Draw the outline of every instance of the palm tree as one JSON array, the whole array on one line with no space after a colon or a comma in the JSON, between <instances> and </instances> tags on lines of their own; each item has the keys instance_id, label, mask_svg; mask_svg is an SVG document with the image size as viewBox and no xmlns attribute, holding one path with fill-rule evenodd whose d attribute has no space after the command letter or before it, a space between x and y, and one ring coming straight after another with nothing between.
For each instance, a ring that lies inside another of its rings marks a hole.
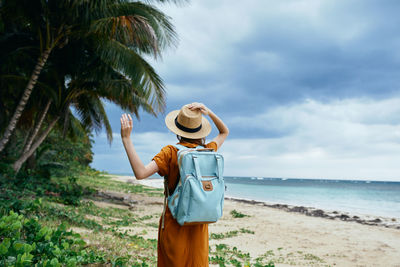
<instances>
[{"instance_id":1,"label":"palm tree","mask_svg":"<svg viewBox=\"0 0 400 267\"><path fill-rule=\"evenodd\" d=\"M101 100L102 98L110 100L124 109L137 115L140 106L149 112L155 114L153 107L148 102L147 93L140 91L133 87L132 82L122 77L117 77L117 79L95 81L89 80L71 81L69 87L62 88L61 93L61 99L52 100L48 99L45 110L38 116L38 122L30 136L19 159L14 162L13 168L17 173L24 162L32 155L61 118L64 118L63 127L66 132L69 126L78 120L85 129L95 130L97 133L104 126L110 143L112 139L112 130L105 111L103 102ZM43 125L45 113L48 115L47 127L38 135L38 129ZM105 73L103 77L112 76L117 76L118 73ZM74 108L79 118L75 118L70 107ZM51 102L54 102L53 109L49 109ZM96 76L102 72L97 71ZM37 139L33 142L33 141L37 135ZM108 70L113 71L110 67Z\"/></svg>"},{"instance_id":2,"label":"palm tree","mask_svg":"<svg viewBox=\"0 0 400 267\"><path fill-rule=\"evenodd\" d=\"M39 76L48 60L50 54L56 48L61 48L71 46L77 41L83 42L98 56L101 63L107 65L125 77L140 90L146 92L143 96L148 104L158 112L163 110L165 104L163 83L150 65L141 56L145 54L158 58L162 49L175 43L176 39L175 32L169 18L153 6L139 2L130 2L126 0L99 0L95 1L79 0L55 0L51 1L29 0L4 0L0 6L1 10L0 14L4 21L7 29L23 29L32 37L40 41L40 46L37 50L38 59L20 100L0 141L0 152L3 150L23 111L35 85L37 84ZM19 14L25 20L17 21L15 14Z\"/></svg>"},{"instance_id":3,"label":"palm tree","mask_svg":"<svg viewBox=\"0 0 400 267\"><path fill-rule=\"evenodd\" d=\"M149 31L147 36L142 33L143 38L133 38L128 35L135 35L131 24L129 32L125 29L128 22L135 23L135 17L124 17L121 23L118 17L96 20L88 32L91 38L83 38L70 41L69 45L60 50L55 51L48 64L48 69L42 78L48 88L52 88L54 99L49 98L46 105L37 121L19 159L12 166L17 173L24 162L30 157L61 118L63 122L64 134L68 127L71 114L70 107L74 107L78 112L81 121L85 127L98 131L101 127L105 127L109 141L112 141L112 132L101 99L106 99L133 113L137 116L140 107L150 113L155 115L163 109L165 101L162 81L151 66L142 58L141 54L149 54L155 57L159 55L160 47L168 40L172 41L173 35L166 37L163 33L159 33L155 30ZM159 12L151 7L147 7L142 4L135 3L135 10L151 18L151 12ZM33 142L48 112L52 119L47 122L48 127L38 135L37 140ZM113 29L114 33L108 33L109 28ZM145 40L153 40L149 45ZM172 32L172 27L168 26Z\"/></svg>"},{"instance_id":4,"label":"palm tree","mask_svg":"<svg viewBox=\"0 0 400 267\"><path fill-rule=\"evenodd\" d=\"M20 118L40 74L51 52L56 46L61 45L60 41L67 36L69 31L68 26L62 24L57 26L55 25L50 25L50 21L46 14L50 13L44 2L38 1L29 1L24 0L20 1L2 1L1 10L1 16L5 25L13 30L17 29L22 31L27 34L31 31L37 31L40 42L39 56L23 93L6 129L0 142L0 152L3 150L8 141L11 134L15 128L19 119ZM42 12L37 12L38 10Z\"/></svg>"}]
</instances>

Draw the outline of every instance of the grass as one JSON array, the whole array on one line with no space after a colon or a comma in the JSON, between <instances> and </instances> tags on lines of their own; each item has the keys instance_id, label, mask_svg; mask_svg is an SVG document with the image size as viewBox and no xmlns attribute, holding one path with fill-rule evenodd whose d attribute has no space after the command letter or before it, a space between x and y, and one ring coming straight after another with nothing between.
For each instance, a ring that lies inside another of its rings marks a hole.
<instances>
[{"instance_id":1,"label":"grass","mask_svg":"<svg viewBox=\"0 0 400 267\"><path fill-rule=\"evenodd\" d=\"M145 224L138 215L131 211L124 209L112 208L106 207L102 208L97 206L91 201L85 201L80 207L70 207L45 201L40 211L43 217L41 219L49 225L56 225L62 222L66 223L67 227L72 227L76 229L80 229L82 237L90 243L97 250L106 254L106 257L110 262L115 260L124 266L131 264L135 264L138 262L145 262L151 266L156 263L156 249L157 243L156 239L149 239L143 238L140 234L146 234L143 229L139 234L133 234L130 231L121 229L124 227L131 227L132 230ZM152 216L145 216L146 220L152 218Z\"/></svg>"},{"instance_id":2,"label":"grass","mask_svg":"<svg viewBox=\"0 0 400 267\"><path fill-rule=\"evenodd\" d=\"M89 266L156 266L157 260L157 239L148 237L156 237L161 210L160 213L139 206L133 210L117 203L112 204L93 196L97 190L106 190L144 196L158 197L162 200L162 190L116 181L105 175L89 173L76 177L72 185L59 188L59 183L70 183L72 178L58 177L55 185L49 186L48 181L44 181L43 186L39 184L23 186L23 189L15 187L0 187L0 210L3 215L7 208L11 207L27 217L34 218L44 227L55 229L62 224L77 235L77 238L86 242L84 256L85 262L95 264ZM254 258L249 253L238 247L221 243L210 246L209 262L221 266L239 266L270 267L276 264L284 264L295 265L300 263L309 266L320 266L326 265L322 259L312 254L300 251L296 252L286 253L284 248L266 250L264 254ZM241 228L221 233L210 233L210 240L216 240L220 242L242 235L256 236L253 230L246 228ZM230 213L233 218L242 218L250 216L234 210ZM62 191L66 195L72 190L68 203L60 196Z\"/></svg>"},{"instance_id":3,"label":"grass","mask_svg":"<svg viewBox=\"0 0 400 267\"><path fill-rule=\"evenodd\" d=\"M234 209L235 210L233 210L229 213L231 214L233 218L238 218L249 217L251 216L241 213L238 211Z\"/></svg>"},{"instance_id":4,"label":"grass","mask_svg":"<svg viewBox=\"0 0 400 267\"><path fill-rule=\"evenodd\" d=\"M150 196L163 197L163 190L156 188L151 188L140 185L131 184L110 179L110 176L104 175L99 176L95 177L86 175L81 175L77 180L78 183L83 186L98 189L121 192L125 193L140 194Z\"/></svg>"}]
</instances>

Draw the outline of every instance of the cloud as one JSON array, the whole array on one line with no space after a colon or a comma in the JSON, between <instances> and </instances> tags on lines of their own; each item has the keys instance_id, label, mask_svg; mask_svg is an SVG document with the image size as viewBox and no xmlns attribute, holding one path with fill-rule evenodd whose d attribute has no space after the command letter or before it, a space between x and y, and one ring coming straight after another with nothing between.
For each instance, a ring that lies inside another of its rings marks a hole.
<instances>
[{"instance_id":1,"label":"cloud","mask_svg":"<svg viewBox=\"0 0 400 267\"><path fill-rule=\"evenodd\" d=\"M329 103L324 103L313 100L307 100L301 103L278 107L251 117L241 116L233 118L227 121L228 126L234 128L247 127L254 131L262 132L269 131L283 132L278 136L269 136L254 138L229 138L220 150L225 155L225 174L232 176L252 176L275 177L350 179L400 179L394 175L400 173L398 164L400 157L400 117L394 114L400 114L400 98L386 100L374 101L367 99L350 99L333 101ZM175 137L172 133L162 132L146 132L132 135L132 140L145 165L164 145L177 143ZM96 146L102 153L95 153L94 168L104 168L112 172L131 172L130 167L118 133L114 135L115 142L109 150ZM105 134L99 137L105 141Z\"/></svg>"},{"instance_id":2,"label":"cloud","mask_svg":"<svg viewBox=\"0 0 400 267\"><path fill-rule=\"evenodd\" d=\"M384 5L376 1L350 1L338 0L334 1L312 0L278 1L254 0L244 2L220 1L205 1L191 2L182 8L168 6L165 10L173 19L181 40L179 48L175 51L169 51L162 63L156 63L156 67L165 79L169 96L168 106L180 106L188 97L218 105L221 111L234 115L238 109L244 111L259 111L259 107L283 105L309 98L323 100L360 97L383 98L398 96L400 60L399 43L396 29L391 25L399 25L400 19L395 13L397 2L391 1Z\"/></svg>"},{"instance_id":3,"label":"cloud","mask_svg":"<svg viewBox=\"0 0 400 267\"><path fill-rule=\"evenodd\" d=\"M113 138L114 140L111 146L109 146L106 139L106 135L103 133L98 136L97 135L94 150L94 158L91 166L99 170L105 170L114 173L129 173L133 175L133 173L119 133L113 133ZM175 135L159 132L145 132L143 133L132 133L131 138L132 142L140 158L145 165L150 162L152 158L160 151L162 147L168 144L173 144L177 143Z\"/></svg>"},{"instance_id":4,"label":"cloud","mask_svg":"<svg viewBox=\"0 0 400 267\"><path fill-rule=\"evenodd\" d=\"M270 0L222 1L203 0L190 2L182 7L163 5L162 9L171 16L180 38L178 49L166 51L163 61L152 62L156 70L165 81L167 93L167 112L194 101L204 102L229 125L231 134L223 148L227 158L226 171L228 175L251 176L392 179L400 171L397 166L399 161L400 67L400 41L397 27L400 23L397 1L389 0L384 5L378 1L368 0L299 0L277 1ZM158 119L143 113L140 121L134 121L134 141L143 160L149 160L164 145L175 141L175 137L164 126L164 113ZM96 138L94 166L127 172L131 169L120 141L117 136L111 148L104 141L104 136ZM121 110L110 103L106 107L114 131L118 133Z\"/></svg>"},{"instance_id":5,"label":"cloud","mask_svg":"<svg viewBox=\"0 0 400 267\"><path fill-rule=\"evenodd\" d=\"M227 171L232 175L253 176L318 178L399 179L396 174L400 173L398 162L400 158L400 116L395 116L400 114L400 98L375 101L368 99L350 99L333 101L329 103L323 103L313 100L308 100L301 103L288 106L282 106L252 117L240 117L232 118L228 124L237 127L249 127L251 131L265 132L278 131L285 133L277 137L253 138L254 139L240 138L227 141L225 147L227 155ZM241 169L234 166L246 166Z\"/></svg>"}]
</instances>

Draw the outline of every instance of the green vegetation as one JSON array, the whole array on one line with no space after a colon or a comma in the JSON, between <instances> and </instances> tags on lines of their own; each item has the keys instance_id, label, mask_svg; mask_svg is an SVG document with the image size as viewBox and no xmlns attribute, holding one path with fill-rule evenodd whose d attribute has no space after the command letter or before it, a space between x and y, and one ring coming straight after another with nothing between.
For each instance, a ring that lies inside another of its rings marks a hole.
<instances>
[{"instance_id":1,"label":"green vegetation","mask_svg":"<svg viewBox=\"0 0 400 267\"><path fill-rule=\"evenodd\" d=\"M236 247L232 247L226 244L222 243L221 244L217 244L210 249L210 255L209 259L211 264L217 264L222 267L227 266L267 267L272 267L276 264L311 266L329 266L320 258L309 253L305 253L298 251L295 253L284 253L282 248L277 248L276 251L272 250L268 250L263 254L256 258L252 258L250 254L240 250Z\"/></svg>"},{"instance_id":2,"label":"green vegetation","mask_svg":"<svg viewBox=\"0 0 400 267\"><path fill-rule=\"evenodd\" d=\"M250 216L239 212L234 209L235 210L233 210L229 213L231 214L233 218L239 218L248 217Z\"/></svg>"},{"instance_id":3,"label":"green vegetation","mask_svg":"<svg viewBox=\"0 0 400 267\"><path fill-rule=\"evenodd\" d=\"M73 0L59 0L56 4L51 1L23 0L2 0L0 6L0 93L0 161L8 163L17 174L21 168L34 169L38 158L45 152L53 149L51 144L48 148L44 143L52 133L58 142L68 138L89 143L92 131L99 132L103 127L106 131L108 140L112 142L112 129L104 108L104 100L112 102L124 110L138 117L140 109L155 116L165 108L165 89L161 78L146 60L149 56L155 59L160 57L163 50L176 44L177 36L169 18L154 5L150 5L147 1L109 0L94 1L89 4L85 1ZM80 154L76 161L86 160L91 161L91 153ZM52 165L57 156L47 152L47 163Z\"/></svg>"},{"instance_id":4,"label":"green vegetation","mask_svg":"<svg viewBox=\"0 0 400 267\"><path fill-rule=\"evenodd\" d=\"M156 240L142 237L148 232L144 227L149 224L153 230L157 219L151 215L140 217L124 205L106 206L98 190L111 190L139 195L161 196L163 191L114 181L88 166L93 160L93 133L105 129L108 140L112 141L112 129L104 108L104 101L109 101L138 117L140 109L155 116L165 108L165 93L163 81L147 61L148 57L159 58L163 50L175 45L177 38L169 17L159 10L154 4L170 1L155 1L151 5L146 1L109 0L89 1L70 0L66 1L6 0L0 2L0 210L0 266L70 266L80 265L143 266L154 265ZM132 233L136 227L144 229Z\"/></svg>"},{"instance_id":5,"label":"green vegetation","mask_svg":"<svg viewBox=\"0 0 400 267\"><path fill-rule=\"evenodd\" d=\"M215 249L210 251L210 263L217 264L222 267L225 266L235 266L240 267L244 266L265 267L272 267L276 265L271 261L267 262L266 258L258 258L253 262L249 253L243 252L236 247L231 248L228 244L216 244Z\"/></svg>"},{"instance_id":6,"label":"green vegetation","mask_svg":"<svg viewBox=\"0 0 400 267\"><path fill-rule=\"evenodd\" d=\"M85 174L77 178L71 179L71 177L43 179L39 177L31 177L22 183L20 179L1 175L0 208L0 265L13 266L31 266L36 263L42 266L75 266L89 264L110 264L114 266L155 266L157 239L148 239L141 236L147 234L146 227L148 223L154 225L159 216L150 215L140 216L134 212L119 205L115 207L105 206L99 206L96 194L97 190L105 190L110 183L119 188L125 183L114 181L96 171L88 169ZM130 185L128 189L140 194L150 196L160 191L139 186ZM95 183L96 179L109 181L103 184ZM71 229L80 230L80 234ZM86 185L81 184L84 180ZM136 234L131 233L134 229Z\"/></svg>"},{"instance_id":7,"label":"green vegetation","mask_svg":"<svg viewBox=\"0 0 400 267\"><path fill-rule=\"evenodd\" d=\"M243 228L242 228L239 230L230 231L226 233L211 233L210 235L210 239L223 239L237 236L240 233L254 234L255 232L251 230Z\"/></svg>"},{"instance_id":8,"label":"green vegetation","mask_svg":"<svg viewBox=\"0 0 400 267\"><path fill-rule=\"evenodd\" d=\"M145 193L146 195L164 197L162 189L151 188L140 185L136 185L124 183L118 181L112 180L106 176L97 176L83 175L78 178L79 183L84 186L89 187L100 189L106 189L112 191L122 192L127 193Z\"/></svg>"},{"instance_id":9,"label":"green vegetation","mask_svg":"<svg viewBox=\"0 0 400 267\"><path fill-rule=\"evenodd\" d=\"M116 191L132 191L136 195L151 198L157 194L161 194L160 190L121 182L113 180L109 176L87 168L80 176L68 177L53 177L48 179L32 176L28 179L23 180L19 178L7 177L1 174L0 199L0 265L15 266L31 266L36 263L45 266L80 266L84 265L105 266L156 266L157 240L153 238L157 232L159 218L160 214L150 210L146 213L140 210L130 209L120 203L107 202L98 195L99 191L107 190L110 186ZM241 249L225 244L210 245L210 263L222 266L273 266L280 263L294 265L301 263L308 266L325 266L324 261L316 256L305 252L285 253L285 249L268 250L262 255L255 258ZM219 240L227 239L242 235L249 235L249 239L255 238L255 232L245 227L224 233L210 233L210 239ZM70 198L70 201L63 201L64 197Z\"/></svg>"},{"instance_id":10,"label":"green vegetation","mask_svg":"<svg viewBox=\"0 0 400 267\"><path fill-rule=\"evenodd\" d=\"M0 245L0 263L3 266L31 266L35 264L42 266L63 266L61 265L73 266L90 263L105 262L103 255L95 252L94 250L85 248L86 243L82 239L80 235L67 230L65 224L61 224L54 230L40 224L37 219L32 218L28 219L22 215L12 212L8 215L3 216L0 220L0 235L2 238Z\"/></svg>"}]
</instances>

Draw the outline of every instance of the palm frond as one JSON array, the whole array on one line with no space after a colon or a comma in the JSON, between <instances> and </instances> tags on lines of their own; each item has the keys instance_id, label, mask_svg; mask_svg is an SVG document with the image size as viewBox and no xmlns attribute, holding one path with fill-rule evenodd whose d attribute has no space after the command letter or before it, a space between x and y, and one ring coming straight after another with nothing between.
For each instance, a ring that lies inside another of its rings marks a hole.
<instances>
[{"instance_id":1,"label":"palm frond","mask_svg":"<svg viewBox=\"0 0 400 267\"><path fill-rule=\"evenodd\" d=\"M136 16L125 16L105 18L98 20L91 24L90 32L97 35L105 35L121 43L131 47L139 53L148 54L157 57L160 53L160 49L158 39L152 27L148 24L146 19L140 16L134 15Z\"/></svg>"},{"instance_id":2,"label":"palm frond","mask_svg":"<svg viewBox=\"0 0 400 267\"><path fill-rule=\"evenodd\" d=\"M104 105L100 98L92 97L89 93L84 95L80 95L76 100L76 102L72 104L75 108L80 118L81 123L86 127L94 130L98 134L104 125L107 135L107 139L111 144L112 138L112 130L106 113L104 107Z\"/></svg>"},{"instance_id":3,"label":"palm frond","mask_svg":"<svg viewBox=\"0 0 400 267\"><path fill-rule=\"evenodd\" d=\"M123 31L126 41L127 35L130 35L131 42L125 43L124 44L139 50L141 52L149 52L147 42L151 41L153 48L153 56L160 56L159 51L169 46L176 46L178 39L174 27L171 22L171 18L167 16L155 7L150 5L139 2L128 2L126 3L119 3L114 5L110 5L108 12L109 16L104 17L92 22L88 33L94 33L101 35L101 39L106 38L110 38L110 34L114 31L120 35ZM142 51L143 48L147 48Z\"/></svg>"},{"instance_id":4,"label":"palm frond","mask_svg":"<svg viewBox=\"0 0 400 267\"><path fill-rule=\"evenodd\" d=\"M97 52L102 60L116 70L121 73L129 79L136 90L138 95L148 99L148 103L154 108L156 112L162 112L165 107L165 89L162 80L155 71L150 64L134 51L116 41L110 40L98 46Z\"/></svg>"},{"instance_id":5,"label":"palm frond","mask_svg":"<svg viewBox=\"0 0 400 267\"><path fill-rule=\"evenodd\" d=\"M82 140L87 134L87 132L91 132L90 131L89 127L87 130L85 127L78 118L75 117L73 113L72 113L70 109L69 112L70 112L69 117L67 129L67 135L71 140L75 142L78 140Z\"/></svg>"},{"instance_id":6,"label":"palm frond","mask_svg":"<svg viewBox=\"0 0 400 267\"><path fill-rule=\"evenodd\" d=\"M189 0L143 0L142 2L150 4L153 3L157 3L155 4L162 3L172 3L177 5L181 5L185 4L189 2Z\"/></svg>"}]
</instances>

